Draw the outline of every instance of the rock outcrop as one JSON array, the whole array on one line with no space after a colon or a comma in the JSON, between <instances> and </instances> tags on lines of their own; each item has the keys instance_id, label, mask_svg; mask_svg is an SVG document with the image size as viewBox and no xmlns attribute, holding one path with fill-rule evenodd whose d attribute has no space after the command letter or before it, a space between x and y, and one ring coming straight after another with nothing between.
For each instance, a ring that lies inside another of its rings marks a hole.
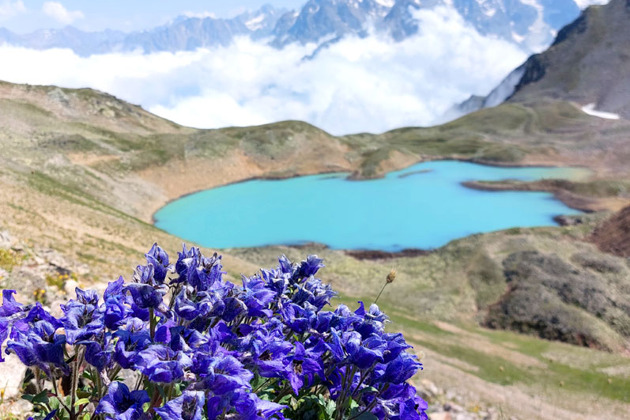
<instances>
[{"instance_id":1,"label":"rock outcrop","mask_svg":"<svg viewBox=\"0 0 630 420\"><path fill-rule=\"evenodd\" d=\"M623 257L630 258L630 206L623 208L620 212L615 214L596 229L591 236L590 240L597 245L601 251Z\"/></svg>"}]
</instances>

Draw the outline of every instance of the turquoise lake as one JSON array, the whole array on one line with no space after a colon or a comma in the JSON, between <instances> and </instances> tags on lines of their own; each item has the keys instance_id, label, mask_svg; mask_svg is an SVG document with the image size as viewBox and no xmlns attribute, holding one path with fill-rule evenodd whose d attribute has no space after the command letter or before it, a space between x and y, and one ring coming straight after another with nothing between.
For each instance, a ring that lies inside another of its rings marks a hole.
<instances>
[{"instance_id":1,"label":"turquoise lake","mask_svg":"<svg viewBox=\"0 0 630 420\"><path fill-rule=\"evenodd\" d=\"M439 247L454 239L474 234L511 228L554 225L553 216L580 213L555 200L550 193L534 192L491 192L474 190L461 186L462 181L479 180L534 180L546 178L580 179L588 174L585 170L574 168L500 168L455 161L436 161L418 164L389 174L384 179L349 181L346 173L307 176L283 180L256 180L233 184L189 195L170 203L155 214L156 226L181 238L212 248L231 248L286 244L321 243L333 249L353 249L380 250L394 252L411 248L429 249Z\"/></svg>"}]
</instances>

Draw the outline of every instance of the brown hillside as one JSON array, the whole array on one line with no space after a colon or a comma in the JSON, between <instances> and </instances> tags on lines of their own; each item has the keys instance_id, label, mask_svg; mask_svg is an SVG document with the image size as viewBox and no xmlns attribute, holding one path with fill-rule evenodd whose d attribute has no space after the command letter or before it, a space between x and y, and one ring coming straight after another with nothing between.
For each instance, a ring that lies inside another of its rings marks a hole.
<instances>
[{"instance_id":1,"label":"brown hillside","mask_svg":"<svg viewBox=\"0 0 630 420\"><path fill-rule=\"evenodd\" d=\"M630 258L630 205L621 210L595 230L590 239L598 246L600 250L616 255Z\"/></svg>"}]
</instances>

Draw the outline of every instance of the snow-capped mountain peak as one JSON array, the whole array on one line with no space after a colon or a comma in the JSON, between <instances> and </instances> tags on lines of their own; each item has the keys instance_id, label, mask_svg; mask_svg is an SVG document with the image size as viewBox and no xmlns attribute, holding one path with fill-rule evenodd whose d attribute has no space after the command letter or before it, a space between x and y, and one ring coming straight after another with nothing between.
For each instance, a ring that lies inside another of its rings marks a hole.
<instances>
[{"instance_id":1,"label":"snow-capped mountain peak","mask_svg":"<svg viewBox=\"0 0 630 420\"><path fill-rule=\"evenodd\" d=\"M0 41L26 47L42 49L55 47L70 48L83 55L107 52L142 49L146 52L187 50L215 45L228 45L235 36L249 36L255 39L272 38L271 44L280 49L291 43L315 43L321 46L349 35L364 37L373 29L389 34L394 40L402 40L417 33L420 27L415 11L442 6L453 8L481 34L501 38L520 45L526 52L538 52L551 43L558 29L577 17L581 8L591 4L600 4L607 0L307 0L299 10L287 11L264 6L258 11L245 13L230 19L220 19L209 14L205 16L181 16L166 25L151 30L127 34L111 31L88 33L72 29L75 33L70 34L68 29L36 32L28 35L17 35L5 30L0 31Z\"/></svg>"}]
</instances>

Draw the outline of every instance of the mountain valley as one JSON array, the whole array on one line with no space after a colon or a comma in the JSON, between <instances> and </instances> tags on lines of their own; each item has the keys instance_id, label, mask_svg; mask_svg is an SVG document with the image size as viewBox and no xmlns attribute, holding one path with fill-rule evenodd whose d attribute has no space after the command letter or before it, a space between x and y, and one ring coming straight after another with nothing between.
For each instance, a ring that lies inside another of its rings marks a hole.
<instances>
[{"instance_id":1,"label":"mountain valley","mask_svg":"<svg viewBox=\"0 0 630 420\"><path fill-rule=\"evenodd\" d=\"M588 8L577 21L561 30L552 48L529 59L509 99L498 106L482 109L440 126L400 128L380 134L359 133L337 137L304 122L286 121L259 126L200 130L178 125L110 95L95 90L0 83L0 286L18 289L21 299L33 297L52 307L65 298L68 285L103 287L121 274L129 278L142 255L156 241L171 254L181 249L182 240L152 226L152 215L167 202L193 192L255 178L278 179L310 174L348 172L353 179L375 178L422 161L452 159L501 166L576 166L590 169L591 177L581 181L547 180L527 183L508 180L492 183L474 182L469 187L497 190L549 191L569 206L586 211L582 215L561 217L561 227L516 228L458 239L441 248L393 253L366 253L331 250L319 244L222 250L225 267L237 283L239 273L252 274L262 267L273 266L279 254L297 261L314 252L326 260L322 278L342 293L337 302L355 306L357 300L372 302L392 268L398 271L396 280L384 293L378 304L392 316L392 330L404 332L421 356L425 371L417 378L419 389L435 386L447 391L426 394L438 418L469 418L491 406L494 418L561 419L622 419L630 408L630 164L630 105L625 94L630 69L625 58L629 1L613 0L607 5ZM290 30L299 22L316 26L322 22L316 13L351 2L328 1L322 8L313 0L297 15L275 15L291 42L302 42L299 32ZM405 2L360 1L362 13L387 17ZM590 103L621 118L606 119L584 113L583 106ZM486 8L501 2L476 2L469 8L496 17ZM539 2L550 7L576 7L574 2ZM459 414L440 413L455 402L461 406ZM559 29L562 24L551 11L545 19ZM349 17L343 31L360 31ZM258 30L272 31L270 24Z\"/></svg>"}]
</instances>

